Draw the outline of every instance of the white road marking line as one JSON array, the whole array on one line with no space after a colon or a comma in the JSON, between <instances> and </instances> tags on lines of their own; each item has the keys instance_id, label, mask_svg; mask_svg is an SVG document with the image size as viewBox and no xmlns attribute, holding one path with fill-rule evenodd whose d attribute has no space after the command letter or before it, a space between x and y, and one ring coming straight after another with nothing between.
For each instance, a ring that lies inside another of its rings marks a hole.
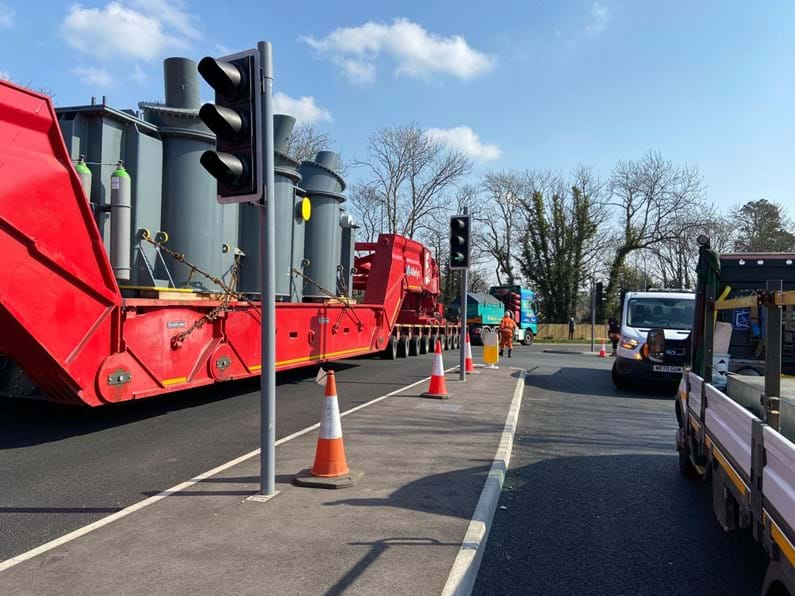
<instances>
[{"instance_id":1,"label":"white road marking line","mask_svg":"<svg viewBox=\"0 0 795 596\"><path fill-rule=\"evenodd\" d=\"M475 583L502 488L509 464L525 383L525 374L521 374L516 385L514 394L501 437L499 445L472 518L469 524L462 544L442 592L443 596L470 595Z\"/></svg>"},{"instance_id":2,"label":"white road marking line","mask_svg":"<svg viewBox=\"0 0 795 596\"><path fill-rule=\"evenodd\" d=\"M259 455L261 449L256 449L163 491L89 524L25 552L4 561L0 562L0 573L15 566L114 522L174 494L184 490L206 479ZM345 411L340 416L346 416L429 380L430 376L420 380ZM319 428L320 423L312 425L276 441L275 447Z\"/></svg>"}]
</instances>

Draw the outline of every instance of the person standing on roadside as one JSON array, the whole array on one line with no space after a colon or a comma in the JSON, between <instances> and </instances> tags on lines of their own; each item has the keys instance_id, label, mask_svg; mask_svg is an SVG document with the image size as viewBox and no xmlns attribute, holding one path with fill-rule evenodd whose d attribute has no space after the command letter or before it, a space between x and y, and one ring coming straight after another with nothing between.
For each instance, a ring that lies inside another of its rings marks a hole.
<instances>
[{"instance_id":1,"label":"person standing on roadside","mask_svg":"<svg viewBox=\"0 0 795 596\"><path fill-rule=\"evenodd\" d=\"M503 318L500 323L499 329L500 337L500 345L499 356L503 355L504 348L508 348L508 357L511 358L512 353L514 333L516 328L516 324L513 319L513 315L510 311L506 311Z\"/></svg>"},{"instance_id":2,"label":"person standing on roadside","mask_svg":"<svg viewBox=\"0 0 795 596\"><path fill-rule=\"evenodd\" d=\"M573 316L569 318L568 325L568 339L573 341L574 337L575 329L576 325L574 317Z\"/></svg>"},{"instance_id":3,"label":"person standing on roadside","mask_svg":"<svg viewBox=\"0 0 795 596\"><path fill-rule=\"evenodd\" d=\"M608 335L612 344L612 355L616 355L617 347L620 336L620 324L618 320L614 315L608 319Z\"/></svg>"}]
</instances>

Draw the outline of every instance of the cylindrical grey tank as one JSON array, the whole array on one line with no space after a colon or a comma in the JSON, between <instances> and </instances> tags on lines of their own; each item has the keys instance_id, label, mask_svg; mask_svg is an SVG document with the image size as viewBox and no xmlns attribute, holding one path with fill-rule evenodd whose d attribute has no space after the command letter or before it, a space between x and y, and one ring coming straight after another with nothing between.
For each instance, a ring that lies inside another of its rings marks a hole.
<instances>
[{"instance_id":1,"label":"cylindrical grey tank","mask_svg":"<svg viewBox=\"0 0 795 596\"><path fill-rule=\"evenodd\" d=\"M131 179L120 161L116 169L111 176L111 200L110 223L111 232L110 245L110 261L116 278L121 281L130 281L131 269L131 256L130 252L131 240L131 229L132 197Z\"/></svg>"},{"instance_id":2,"label":"cylindrical grey tank","mask_svg":"<svg viewBox=\"0 0 795 596\"><path fill-rule=\"evenodd\" d=\"M296 195L295 188L302 178L298 172L299 163L286 154L287 144L295 123L294 117L283 115L274 115L275 176L275 256L276 295L279 300L301 301L301 285L293 283L292 269L300 269L303 256L305 224L300 214L300 198ZM246 293L259 293L259 285L259 206L245 204L240 206L240 246L245 255L241 272L241 290Z\"/></svg>"},{"instance_id":3,"label":"cylindrical grey tank","mask_svg":"<svg viewBox=\"0 0 795 596\"><path fill-rule=\"evenodd\" d=\"M349 297L352 295L352 285L354 270L355 247L357 226L352 216L348 214L344 213L340 216L341 238L341 279L342 281L340 289L343 294Z\"/></svg>"},{"instance_id":4,"label":"cylindrical grey tank","mask_svg":"<svg viewBox=\"0 0 795 596\"><path fill-rule=\"evenodd\" d=\"M341 176L333 169L338 163L338 155L333 152L324 151L318 153L314 161L306 161L302 163L300 171L303 180L302 185L312 203L312 216L307 225L305 240L305 258L309 261L304 273L313 281L307 283L304 289L304 298L317 299L329 298L329 293L336 296L338 273L340 265L341 242L340 211L345 198L341 193L345 188L345 183Z\"/></svg>"},{"instance_id":5,"label":"cylindrical grey tank","mask_svg":"<svg viewBox=\"0 0 795 596\"><path fill-rule=\"evenodd\" d=\"M201 165L199 159L203 151L215 148L215 137L198 117L200 104L196 63L186 58L169 58L164 61L165 88L167 105L152 103L139 104L146 120L157 125L163 141L163 171L162 228L169 236L167 247L184 255L188 261L217 277L223 277L231 266L237 233L237 205L223 206L217 203L216 181ZM177 286L214 291L219 289L207 279L192 273L188 267L168 258L169 268ZM225 252L225 244L230 245Z\"/></svg>"},{"instance_id":6,"label":"cylindrical grey tank","mask_svg":"<svg viewBox=\"0 0 795 596\"><path fill-rule=\"evenodd\" d=\"M196 75L196 63L187 58L172 57L164 59L165 104L173 108L184 108L188 109L200 107L200 98L199 81Z\"/></svg>"}]
</instances>

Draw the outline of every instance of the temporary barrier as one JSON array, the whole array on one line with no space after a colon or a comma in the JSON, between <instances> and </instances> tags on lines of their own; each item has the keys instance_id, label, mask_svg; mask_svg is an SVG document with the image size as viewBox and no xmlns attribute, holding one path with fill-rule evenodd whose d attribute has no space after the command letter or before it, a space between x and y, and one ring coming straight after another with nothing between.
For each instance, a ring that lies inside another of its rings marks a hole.
<instances>
[{"instance_id":1,"label":"temporary barrier","mask_svg":"<svg viewBox=\"0 0 795 596\"><path fill-rule=\"evenodd\" d=\"M483 342L483 360L485 364L491 368L496 368L496 366L499 361L499 334L491 329L483 334L482 338Z\"/></svg>"}]
</instances>

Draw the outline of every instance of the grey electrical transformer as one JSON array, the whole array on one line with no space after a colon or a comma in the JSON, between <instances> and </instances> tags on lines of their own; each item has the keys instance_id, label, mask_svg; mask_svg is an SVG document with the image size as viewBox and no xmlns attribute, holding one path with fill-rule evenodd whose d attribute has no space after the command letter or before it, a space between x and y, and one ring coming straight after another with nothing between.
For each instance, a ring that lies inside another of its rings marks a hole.
<instances>
[{"instance_id":1,"label":"grey electrical transformer","mask_svg":"<svg viewBox=\"0 0 795 596\"><path fill-rule=\"evenodd\" d=\"M237 210L232 208L226 210L216 202L216 182L201 166L199 159L203 152L215 147L215 137L197 116L200 106L197 66L194 61L184 58L169 58L164 61L166 104L140 103L146 121L156 125L163 142L163 175L162 228L168 235L167 247L184 255L189 261L207 272L220 277L227 272L232 262L232 252L237 236ZM219 290L208 280L192 273L188 267L168 258L167 263L176 284L181 287L190 287L201 290ZM231 218L225 225L225 217Z\"/></svg>"},{"instance_id":2,"label":"grey electrical transformer","mask_svg":"<svg viewBox=\"0 0 795 596\"><path fill-rule=\"evenodd\" d=\"M336 171L339 158L336 153L328 151L320 151L313 161L303 161L300 169L303 187L312 204L312 216L308 223L305 238L305 257L308 263L305 269L306 275L313 281L305 283L304 298L321 299L336 295L341 252L341 231L340 224L341 204L346 200L342 193L345 188L345 181Z\"/></svg>"},{"instance_id":3,"label":"grey electrical transformer","mask_svg":"<svg viewBox=\"0 0 795 596\"><path fill-rule=\"evenodd\" d=\"M116 109L93 101L88 105L56 108L56 112L67 148L86 189L86 193L94 211L108 254L111 250L112 235L110 214L111 208L112 175L121 160L131 177L131 230L146 229L153 235L160 229L163 156L162 144L156 127L138 118L134 112ZM155 258L154 248L147 244L129 246L132 269L129 283L136 285L158 285L149 273L145 261L153 263Z\"/></svg>"},{"instance_id":4,"label":"grey electrical transformer","mask_svg":"<svg viewBox=\"0 0 795 596\"><path fill-rule=\"evenodd\" d=\"M304 252L304 219L301 213L301 199L295 191L302 178L298 172L299 163L287 154L288 141L296 122L294 117L283 115L274 115L275 189L275 260L276 294L278 300L300 301L302 285L294 281L293 269L300 270ZM240 287L243 292L251 294L259 291L259 235L257 211L261 207L244 203L240 208L240 248L245 254L241 271Z\"/></svg>"}]
</instances>

